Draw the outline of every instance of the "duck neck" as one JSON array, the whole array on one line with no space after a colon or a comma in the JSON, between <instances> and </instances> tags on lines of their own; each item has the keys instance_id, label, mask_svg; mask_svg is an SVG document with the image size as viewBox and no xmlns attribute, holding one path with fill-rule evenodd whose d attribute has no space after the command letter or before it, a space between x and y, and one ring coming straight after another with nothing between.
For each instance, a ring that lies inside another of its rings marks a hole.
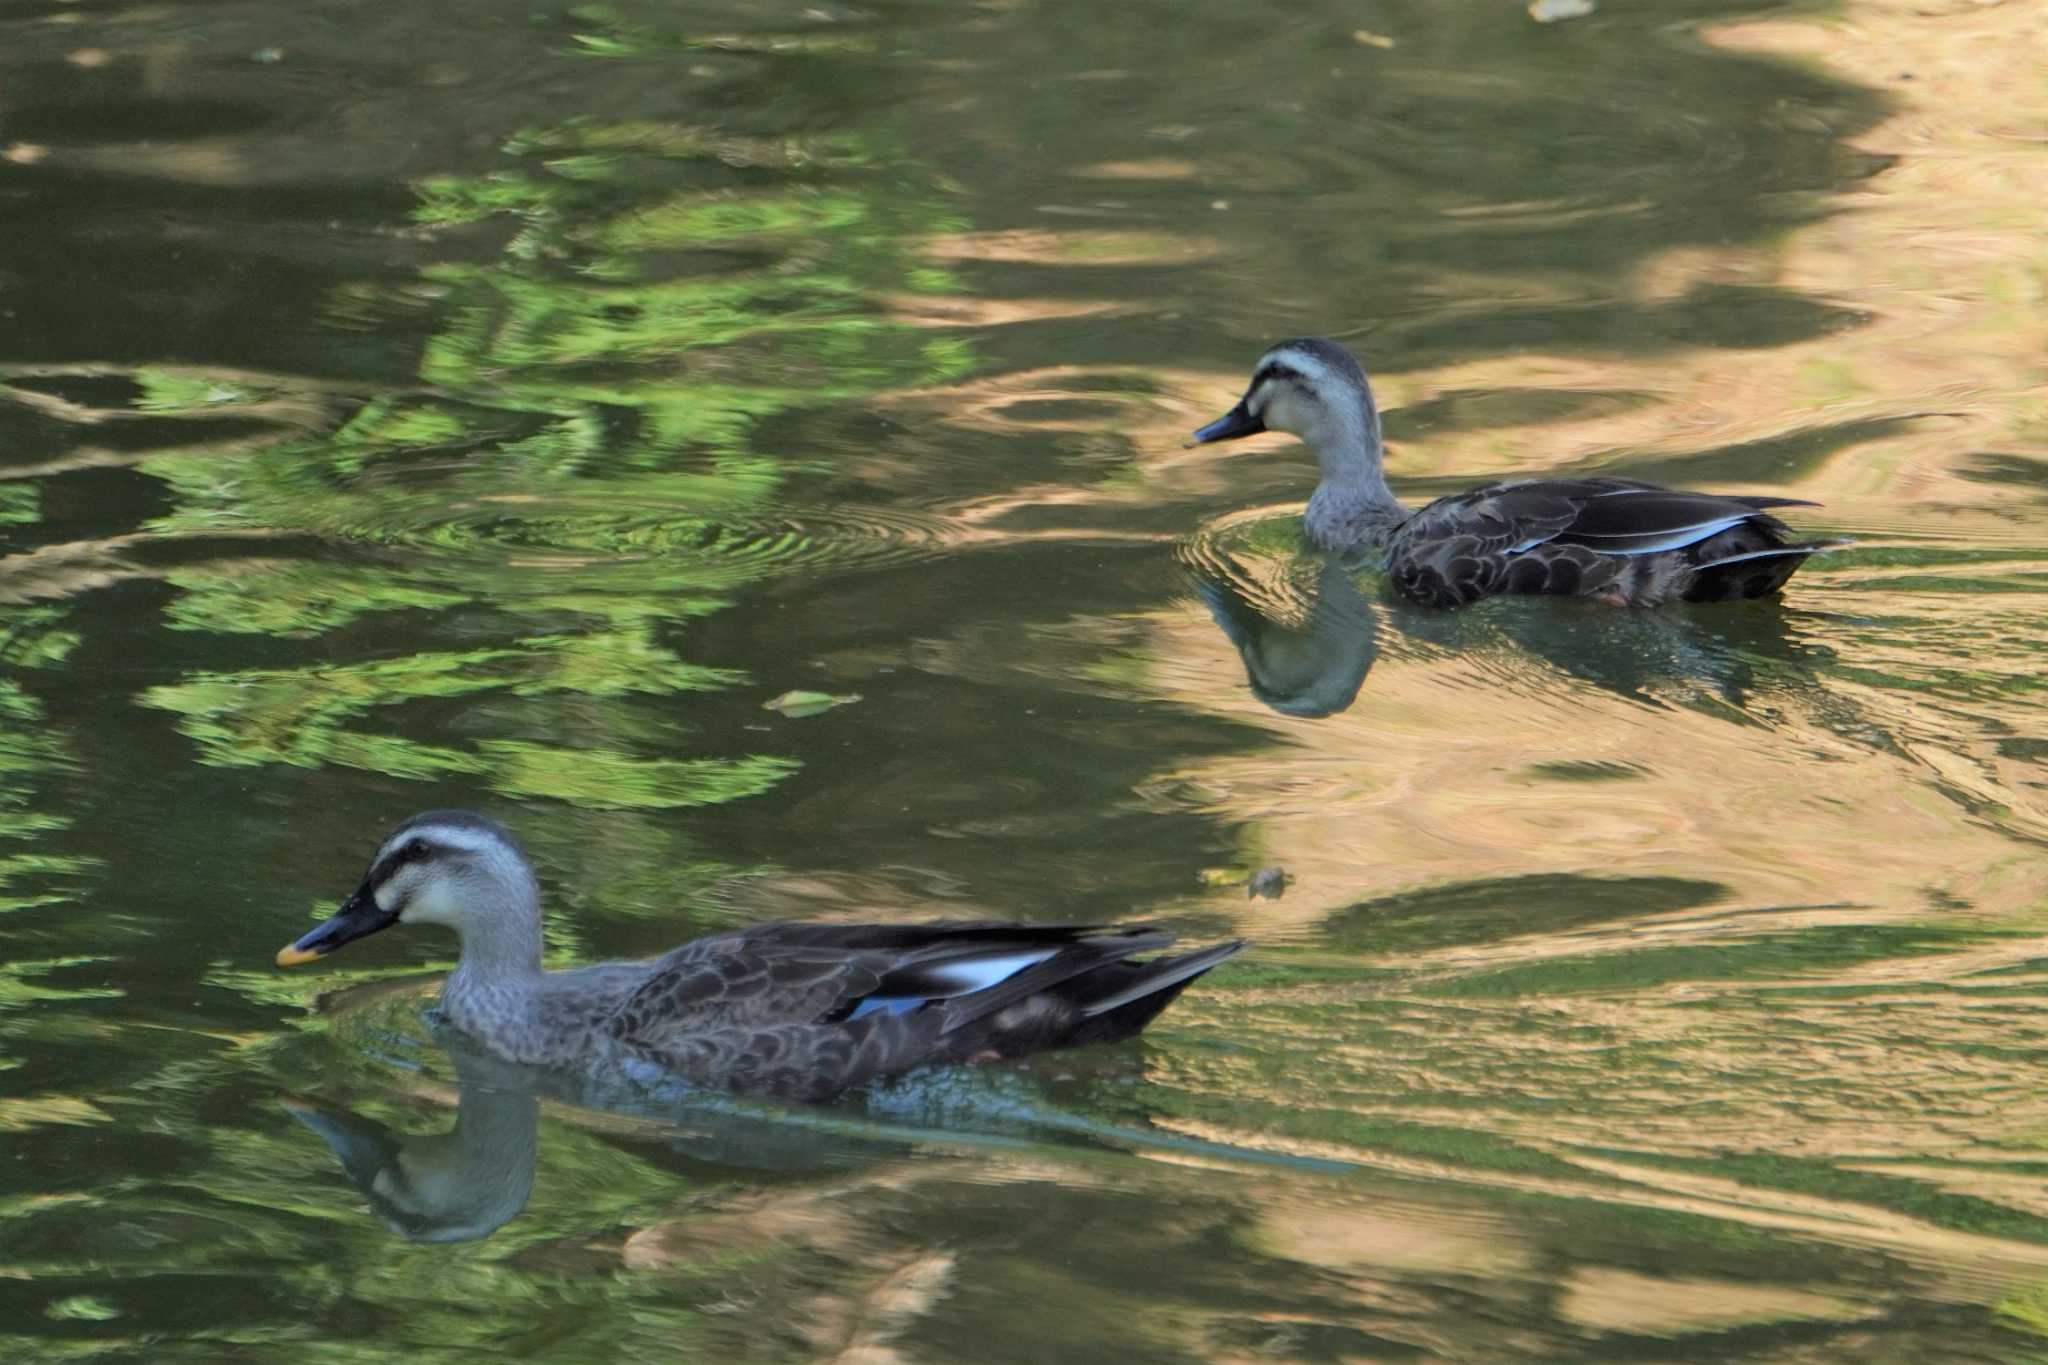
<instances>
[{"instance_id":1,"label":"duck neck","mask_svg":"<svg viewBox=\"0 0 2048 1365\"><path fill-rule=\"evenodd\" d=\"M455 1128L447 1134L400 1139L400 1166L413 1226L426 1228L424 1236L437 1241L467 1240L487 1235L522 1210L530 1198L536 1174L538 1102L533 1092L513 1087L460 1084Z\"/></svg>"},{"instance_id":2,"label":"duck neck","mask_svg":"<svg viewBox=\"0 0 2048 1365\"><path fill-rule=\"evenodd\" d=\"M520 1190L520 1207L531 1187L537 1154L537 1098L530 1091L485 1085L458 1087L458 1107L454 1130L442 1139L458 1155L455 1164L462 1173L489 1173L491 1187Z\"/></svg>"},{"instance_id":3,"label":"duck neck","mask_svg":"<svg viewBox=\"0 0 2048 1365\"><path fill-rule=\"evenodd\" d=\"M1406 520L1409 514L1387 485L1383 468L1384 449L1379 414L1368 389L1359 393L1356 402L1324 406L1317 422L1299 434L1316 454L1322 476L1304 518L1311 539L1328 549L1345 549L1385 534Z\"/></svg>"},{"instance_id":4,"label":"duck neck","mask_svg":"<svg viewBox=\"0 0 2048 1365\"><path fill-rule=\"evenodd\" d=\"M487 894L497 904L490 915L456 925L461 942L459 961L443 997L458 997L475 990L495 990L537 983L542 975L543 936L538 888L530 872L522 867L515 876L497 878Z\"/></svg>"}]
</instances>

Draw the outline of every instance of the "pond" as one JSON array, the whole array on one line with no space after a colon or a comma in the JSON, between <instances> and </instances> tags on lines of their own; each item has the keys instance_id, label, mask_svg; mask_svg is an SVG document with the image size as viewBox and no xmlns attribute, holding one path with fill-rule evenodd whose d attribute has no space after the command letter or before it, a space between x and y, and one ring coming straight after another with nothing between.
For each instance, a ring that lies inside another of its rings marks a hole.
<instances>
[{"instance_id":1,"label":"pond","mask_svg":"<svg viewBox=\"0 0 2048 1365\"><path fill-rule=\"evenodd\" d=\"M2025 1360L2048 1353L2047 951L2048 257L2040 233L2048 40L2026 0L1621 0L1548 24L1508 0L749 3L21 0L0 12L0 1327L12 1360L544 1361ZM554 963L652 955L696 933L778 919L1146 920L1257 946L1199 981L1139 1042L901 1079L824 1108L745 1104L661 1087L597 1096L474 1056L423 1012L454 945L430 932L385 934L289 974L271 956L351 890L386 827L437 805L486 808L516 828L541 870ZM1364 357L1386 408L1394 488L1412 501L1493 477L1593 471L1814 501L1787 520L1853 542L1808 564L1778 601L1645 612L1526 600L1431 614L1306 549L1298 521L1315 465L1284 437L1184 449L1274 338L1333 334ZM854 699L825 709L766 705L792 689Z\"/></svg>"}]
</instances>

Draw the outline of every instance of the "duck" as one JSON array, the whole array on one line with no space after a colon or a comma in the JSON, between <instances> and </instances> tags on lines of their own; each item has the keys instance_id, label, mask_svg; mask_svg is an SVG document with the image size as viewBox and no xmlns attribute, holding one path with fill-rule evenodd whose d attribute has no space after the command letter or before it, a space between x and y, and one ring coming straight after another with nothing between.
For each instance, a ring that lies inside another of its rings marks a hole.
<instances>
[{"instance_id":1,"label":"duck","mask_svg":"<svg viewBox=\"0 0 2048 1365\"><path fill-rule=\"evenodd\" d=\"M1395 497L1385 480L1381 420L1366 372L1349 349L1328 337L1305 337L1279 341L1261 355L1246 393L1227 413L1193 432L1189 446L1278 431L1300 437L1318 457L1321 479L1302 517L1309 541L1335 554L1381 553L1396 591L1420 605L1451 609L1496 596L1540 595L1587 599L1615 606L1653 607L1673 602L1713 602L1767 597L1778 592L1808 557L1842 542L1800 539L1767 509L1816 505L1798 498L1704 494L1616 476L1503 481L1444 496L1412 512Z\"/></svg>"},{"instance_id":2,"label":"duck","mask_svg":"<svg viewBox=\"0 0 2048 1365\"><path fill-rule=\"evenodd\" d=\"M580 1069L610 1063L654 1065L695 1085L785 1099L820 1100L861 1084L923 1066L986 1062L1129 1038L1142 1030L1194 980L1249 945L1243 938L1164 956L1175 936L1153 924L1037 926L984 920L865 924L773 922L710 934L649 960L606 962L557 972L542 968L543 922L538 881L526 853L505 825L472 810L435 810L404 819L382 838L360 884L334 914L276 953L278 967L295 967L394 925L435 925L457 934L460 958L439 993L439 1018L498 1058L531 1067Z\"/></svg>"}]
</instances>

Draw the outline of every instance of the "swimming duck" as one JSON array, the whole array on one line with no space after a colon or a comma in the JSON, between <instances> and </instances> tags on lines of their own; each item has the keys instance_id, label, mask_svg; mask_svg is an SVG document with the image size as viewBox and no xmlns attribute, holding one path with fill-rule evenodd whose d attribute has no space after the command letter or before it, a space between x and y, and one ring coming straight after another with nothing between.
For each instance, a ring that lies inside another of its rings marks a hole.
<instances>
[{"instance_id":1,"label":"swimming duck","mask_svg":"<svg viewBox=\"0 0 2048 1365\"><path fill-rule=\"evenodd\" d=\"M1132 958L1170 945L1174 936L1154 926L1048 926L960 921L899 924L765 924L702 937L651 961L603 963L566 971L543 971L540 892L529 862L509 830L474 811L444 810L414 815L384 836L360 886L331 917L276 954L279 967L295 966L395 924L437 924L459 935L460 960L440 993L444 1020L501 1058L532 1066L571 1068L630 1058L658 1065L696 1084L796 1099L817 1099L865 1081L923 1065L983 1061L1125 1038L1139 1032L1194 979L1247 945L1238 939L1172 957Z\"/></svg>"},{"instance_id":2,"label":"swimming duck","mask_svg":"<svg viewBox=\"0 0 2048 1365\"><path fill-rule=\"evenodd\" d=\"M1381 550L1398 591L1424 606L1454 607L1497 595L1569 595L1629 606L1758 598L1778 591L1809 555L1837 542L1789 540L1791 529L1763 509L1815 504L1787 497L1710 495L1611 477L1498 482L1441 498L1412 513L1394 497L1384 477L1382 427L1367 377L1349 349L1327 338L1280 341L1262 355L1245 396L1225 415L1194 432L1191 444L1230 440L1273 429L1299 436L1317 455L1322 477L1303 515L1309 540L1328 551Z\"/></svg>"}]
</instances>

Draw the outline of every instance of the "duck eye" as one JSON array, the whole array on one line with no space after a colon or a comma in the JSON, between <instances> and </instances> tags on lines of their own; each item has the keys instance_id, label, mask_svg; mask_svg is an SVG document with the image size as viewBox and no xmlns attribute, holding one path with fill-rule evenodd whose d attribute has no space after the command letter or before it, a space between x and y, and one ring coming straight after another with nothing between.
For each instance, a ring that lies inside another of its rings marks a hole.
<instances>
[{"instance_id":1,"label":"duck eye","mask_svg":"<svg viewBox=\"0 0 2048 1365\"><path fill-rule=\"evenodd\" d=\"M422 836L411 836L388 851L375 868L374 877L378 885L387 885L395 881L407 867L425 863L443 854L443 847Z\"/></svg>"}]
</instances>

